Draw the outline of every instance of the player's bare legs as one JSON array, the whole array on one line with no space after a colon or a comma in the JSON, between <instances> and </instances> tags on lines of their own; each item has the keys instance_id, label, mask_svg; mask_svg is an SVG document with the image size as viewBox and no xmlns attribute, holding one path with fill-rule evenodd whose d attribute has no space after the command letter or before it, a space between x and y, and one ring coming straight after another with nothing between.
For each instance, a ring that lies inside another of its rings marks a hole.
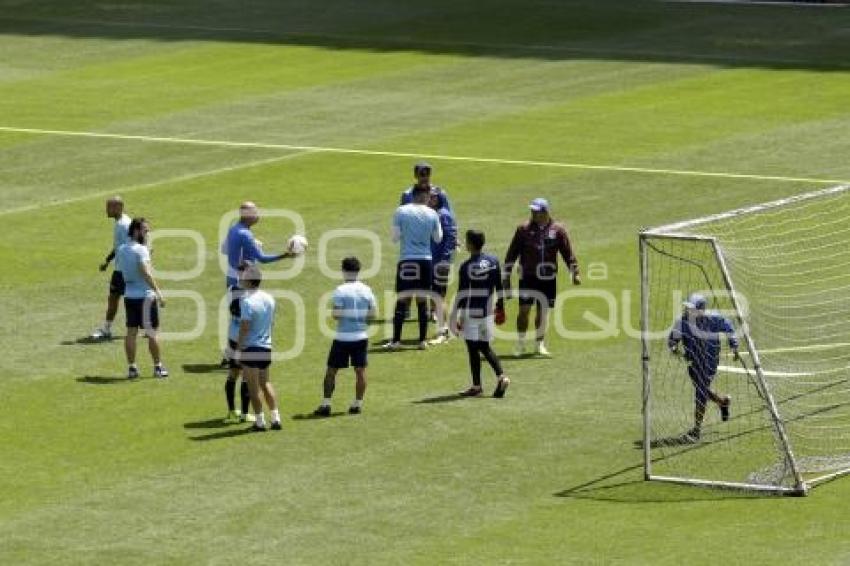
<instances>
[{"instance_id":1,"label":"player's bare legs","mask_svg":"<svg viewBox=\"0 0 850 566\"><path fill-rule=\"evenodd\" d=\"M518 337L518 341L515 351L516 355L523 355L525 352L525 337L528 329L530 312L533 305L520 304L517 316L516 324Z\"/></svg>"},{"instance_id":2,"label":"player's bare legs","mask_svg":"<svg viewBox=\"0 0 850 566\"><path fill-rule=\"evenodd\" d=\"M138 328L127 328L124 342L126 358L129 366L134 367L136 363L136 343L138 331Z\"/></svg>"},{"instance_id":3,"label":"player's bare legs","mask_svg":"<svg viewBox=\"0 0 850 566\"><path fill-rule=\"evenodd\" d=\"M355 367L354 369L356 378L355 391L355 399L349 409L349 414L360 414L367 386L366 369L365 367Z\"/></svg>"},{"instance_id":4,"label":"player's bare legs","mask_svg":"<svg viewBox=\"0 0 850 566\"><path fill-rule=\"evenodd\" d=\"M535 316L536 340L536 352L540 355L548 357L550 354L545 346L545 336L548 328L549 316L549 312L550 308L545 304L539 301L537 304Z\"/></svg>"}]
</instances>

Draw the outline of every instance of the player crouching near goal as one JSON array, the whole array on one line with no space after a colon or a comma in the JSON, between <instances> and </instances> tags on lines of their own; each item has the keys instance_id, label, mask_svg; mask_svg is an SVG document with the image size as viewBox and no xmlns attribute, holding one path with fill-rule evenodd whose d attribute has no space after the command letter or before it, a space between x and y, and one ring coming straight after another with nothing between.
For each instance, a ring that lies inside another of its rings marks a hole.
<instances>
[{"instance_id":1,"label":"player crouching near goal","mask_svg":"<svg viewBox=\"0 0 850 566\"><path fill-rule=\"evenodd\" d=\"M724 333L728 338L728 344L736 361L740 359L738 349L739 345L732 323L718 313L706 311L706 299L702 295L694 294L683 304L684 308L683 316L677 320L668 338L668 348L675 354L679 354L679 343L684 344L684 355L689 364L688 372L695 389L694 427L685 434L685 439L690 442L696 442L700 440L706 405L709 399L720 407L722 421L728 421L730 416L731 397L727 395L719 395L710 389L718 369L721 347L719 334Z\"/></svg>"},{"instance_id":2,"label":"player crouching near goal","mask_svg":"<svg viewBox=\"0 0 850 566\"><path fill-rule=\"evenodd\" d=\"M354 368L356 378L355 399L348 411L352 415L360 414L367 385L366 375L368 344L367 323L377 316L376 300L370 287L357 280L362 265L356 257L346 257L342 262L343 283L336 288L333 294L333 317L337 322L337 331L328 356L326 372L323 385L325 395L320 405L312 414L317 417L327 417L331 415L331 400L335 387L335 381L338 371L349 367L349 362Z\"/></svg>"},{"instance_id":3,"label":"player crouching near goal","mask_svg":"<svg viewBox=\"0 0 850 566\"><path fill-rule=\"evenodd\" d=\"M485 241L484 232L469 229L466 233L466 245L471 257L460 266L458 291L451 313L451 326L458 334L462 333L467 347L472 378L472 386L460 394L466 397L477 397L482 395L481 374L481 355L487 360L495 373L498 380L493 396L497 398L503 397L511 381L504 373L500 361L492 349L490 344L494 336L494 323L502 325L505 321L503 300L502 274L498 258L482 252ZM493 313L491 313L494 293L497 296Z\"/></svg>"},{"instance_id":4,"label":"player crouching near goal","mask_svg":"<svg viewBox=\"0 0 850 566\"><path fill-rule=\"evenodd\" d=\"M242 367L243 378L247 381L252 405L255 415L255 421L250 430L259 432L266 431L261 392L271 415L271 429L281 430L281 421L276 393L269 379L269 368L272 356L272 333L276 308L275 299L269 294L259 289L262 278L261 270L255 265L251 264L244 267L241 275L240 286L243 291L239 306L240 324L237 346L239 363Z\"/></svg>"}]
</instances>

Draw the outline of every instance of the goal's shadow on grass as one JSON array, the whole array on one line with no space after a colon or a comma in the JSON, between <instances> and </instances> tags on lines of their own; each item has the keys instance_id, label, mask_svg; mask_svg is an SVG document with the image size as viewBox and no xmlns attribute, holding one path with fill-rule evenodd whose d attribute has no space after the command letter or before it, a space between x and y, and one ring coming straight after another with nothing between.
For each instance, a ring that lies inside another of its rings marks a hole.
<instances>
[{"instance_id":1,"label":"goal's shadow on grass","mask_svg":"<svg viewBox=\"0 0 850 566\"><path fill-rule=\"evenodd\" d=\"M764 494L712 487L686 486L660 482L652 482L643 480L643 464L637 464L599 477L595 479L555 493L554 497L598 501L625 504L636 504L657 503L661 504L690 503L700 501L721 501L762 499L776 496Z\"/></svg>"}]
</instances>

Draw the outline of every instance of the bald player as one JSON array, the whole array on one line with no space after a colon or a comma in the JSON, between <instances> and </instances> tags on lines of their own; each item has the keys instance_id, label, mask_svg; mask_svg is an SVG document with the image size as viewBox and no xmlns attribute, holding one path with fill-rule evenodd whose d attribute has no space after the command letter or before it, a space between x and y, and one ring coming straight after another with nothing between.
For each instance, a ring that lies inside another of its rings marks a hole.
<instances>
[{"instance_id":1,"label":"bald player","mask_svg":"<svg viewBox=\"0 0 850 566\"><path fill-rule=\"evenodd\" d=\"M238 293L234 293L238 288L240 268L248 264L260 263L264 264L278 261L297 255L290 251L275 255L268 255L263 252L251 229L255 225L260 221L260 212L255 202L247 201L241 204L239 210L240 219L229 230L221 248L222 253L227 256L228 268L226 279L226 287L229 293L238 298ZM227 383L226 388L226 397L229 407L233 398L232 389L232 383ZM226 352L220 363L222 368L228 368L233 364Z\"/></svg>"},{"instance_id":2,"label":"bald player","mask_svg":"<svg viewBox=\"0 0 850 566\"><path fill-rule=\"evenodd\" d=\"M116 255L119 248L130 241L128 230L131 222L131 217L124 213L124 202L120 196L114 196L106 201L106 213L107 217L114 219L113 238L113 247L99 267L100 272L105 272ZM111 338L111 328L118 310L120 300L125 292L125 284L122 272L115 266L110 281L106 315L103 324L92 333L90 337L95 340L107 340Z\"/></svg>"}]
</instances>

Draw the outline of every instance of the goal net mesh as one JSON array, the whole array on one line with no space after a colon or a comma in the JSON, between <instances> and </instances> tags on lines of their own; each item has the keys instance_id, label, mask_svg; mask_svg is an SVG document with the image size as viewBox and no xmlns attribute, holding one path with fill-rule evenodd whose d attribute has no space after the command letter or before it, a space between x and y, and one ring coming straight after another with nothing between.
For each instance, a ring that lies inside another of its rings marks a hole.
<instances>
[{"instance_id":1,"label":"goal net mesh","mask_svg":"<svg viewBox=\"0 0 850 566\"><path fill-rule=\"evenodd\" d=\"M787 489L802 487L793 470L803 482L813 482L850 469L850 186L836 188L644 232L644 285L649 378L648 417L652 476ZM733 359L725 338L719 367L711 389L732 397L731 418L723 423L717 406L709 401L700 441L694 443L682 435L694 424L694 387L688 375L688 362L667 350L667 336L677 318L682 316L682 301L693 292L705 295L709 307L732 321L741 342L741 360ZM749 349L743 330L747 328L753 349Z\"/></svg>"}]
</instances>

